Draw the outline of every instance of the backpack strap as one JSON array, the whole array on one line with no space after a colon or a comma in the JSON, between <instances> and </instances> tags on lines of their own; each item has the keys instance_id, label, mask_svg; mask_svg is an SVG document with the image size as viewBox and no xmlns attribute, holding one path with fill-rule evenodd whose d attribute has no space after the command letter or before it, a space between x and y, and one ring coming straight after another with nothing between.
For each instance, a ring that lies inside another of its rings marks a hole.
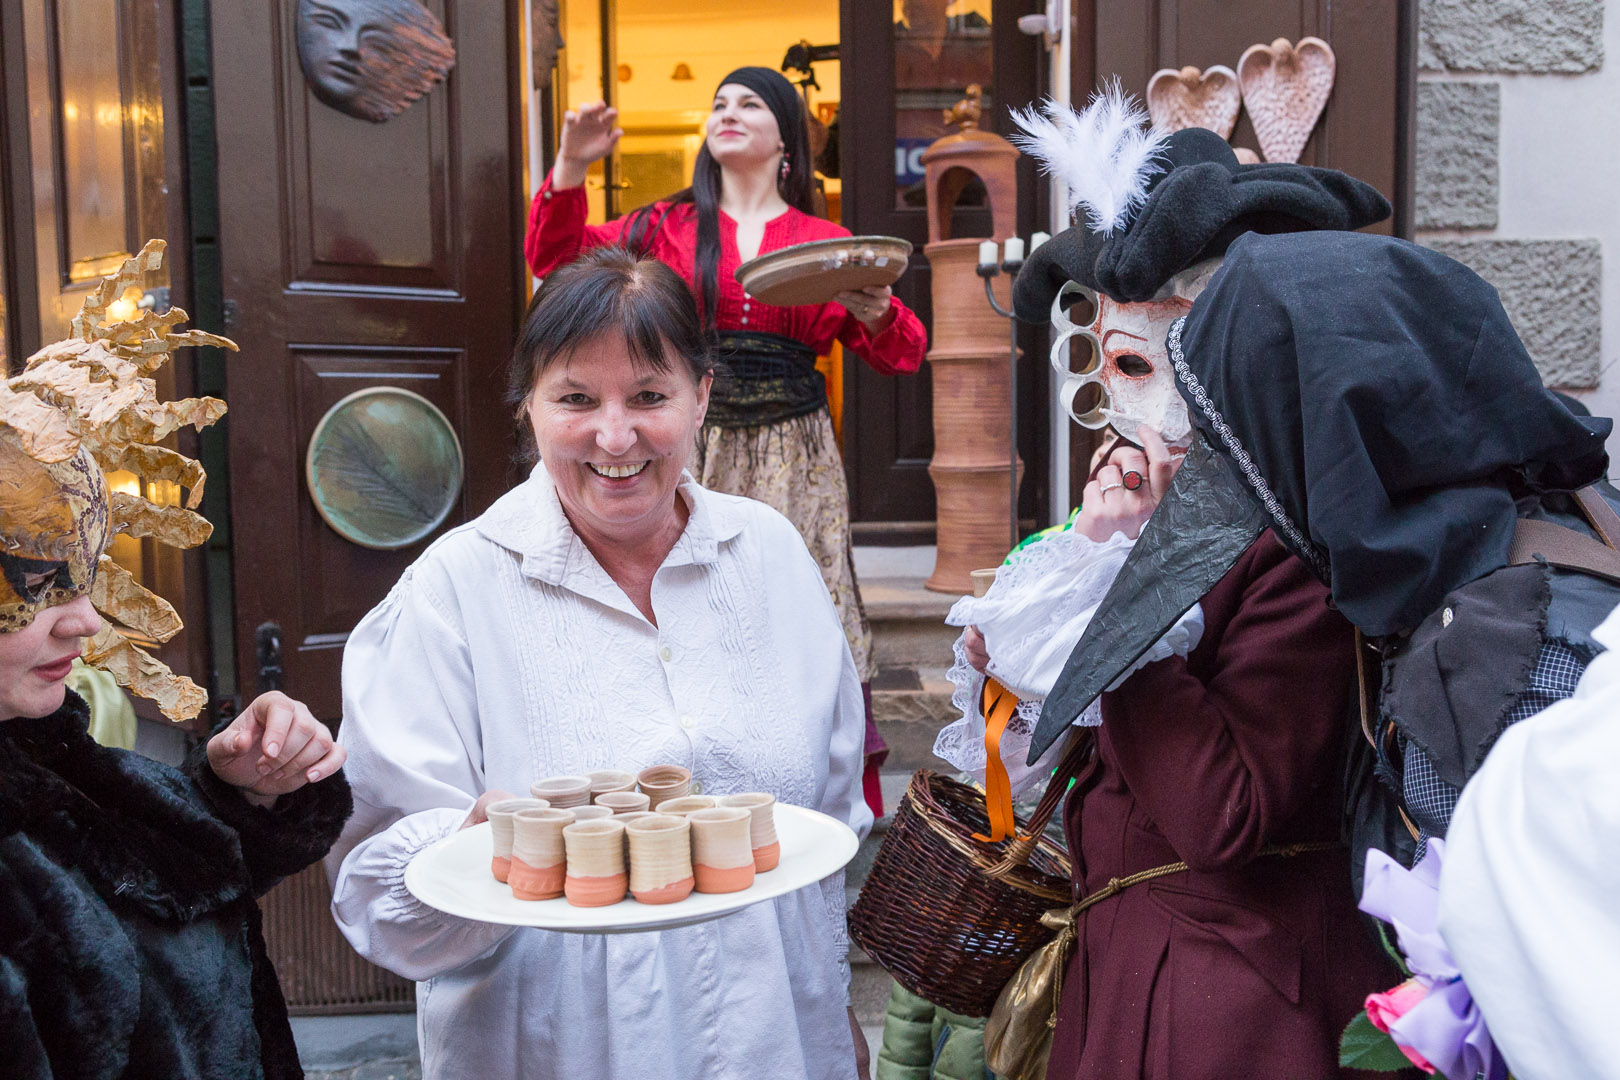
<instances>
[{"instance_id":1,"label":"backpack strap","mask_svg":"<svg viewBox=\"0 0 1620 1080\"><path fill-rule=\"evenodd\" d=\"M1521 565L1541 559L1554 566L1599 577L1620 585L1620 551L1569 528L1548 521L1520 518L1516 523L1509 559L1509 565ZM1620 540L1620 517L1615 523L1615 538Z\"/></svg>"},{"instance_id":2,"label":"backpack strap","mask_svg":"<svg viewBox=\"0 0 1620 1080\"><path fill-rule=\"evenodd\" d=\"M1606 545L1612 549L1620 549L1620 516L1611 505L1596 489L1593 484L1575 491L1574 496L1588 521Z\"/></svg>"}]
</instances>

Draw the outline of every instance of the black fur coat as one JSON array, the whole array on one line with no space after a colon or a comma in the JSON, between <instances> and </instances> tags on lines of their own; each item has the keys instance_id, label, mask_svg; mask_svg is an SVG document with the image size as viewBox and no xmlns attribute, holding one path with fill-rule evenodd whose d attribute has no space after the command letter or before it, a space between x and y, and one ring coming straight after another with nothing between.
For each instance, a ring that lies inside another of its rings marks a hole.
<instances>
[{"instance_id":1,"label":"black fur coat","mask_svg":"<svg viewBox=\"0 0 1620 1080\"><path fill-rule=\"evenodd\" d=\"M181 771L132 753L101 747L88 737L86 705L70 692L64 707L47 718L0 721L0 1075L28 1080L229 1080L301 1078L302 1074L281 994L264 947L256 898L277 881L319 859L333 843L353 804L341 774L282 797L271 810L253 807L215 777L198 745Z\"/></svg>"}]
</instances>

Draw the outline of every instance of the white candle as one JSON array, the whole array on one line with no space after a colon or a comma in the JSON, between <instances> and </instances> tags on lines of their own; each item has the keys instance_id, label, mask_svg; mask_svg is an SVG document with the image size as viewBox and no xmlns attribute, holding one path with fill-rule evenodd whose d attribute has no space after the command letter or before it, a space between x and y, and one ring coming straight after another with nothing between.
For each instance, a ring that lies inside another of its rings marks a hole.
<instances>
[{"instance_id":1,"label":"white candle","mask_svg":"<svg viewBox=\"0 0 1620 1080\"><path fill-rule=\"evenodd\" d=\"M1025 254L1025 244L1022 238L1014 236L1006 240L1004 246L1004 260L1008 262L1022 262Z\"/></svg>"},{"instance_id":2,"label":"white candle","mask_svg":"<svg viewBox=\"0 0 1620 1080\"><path fill-rule=\"evenodd\" d=\"M984 240L979 246L979 267L993 267L998 265L998 244L993 240Z\"/></svg>"},{"instance_id":3,"label":"white candle","mask_svg":"<svg viewBox=\"0 0 1620 1080\"><path fill-rule=\"evenodd\" d=\"M1031 254L1051 238L1049 233L1042 231L1037 231L1032 236L1030 242L1030 252Z\"/></svg>"}]
</instances>

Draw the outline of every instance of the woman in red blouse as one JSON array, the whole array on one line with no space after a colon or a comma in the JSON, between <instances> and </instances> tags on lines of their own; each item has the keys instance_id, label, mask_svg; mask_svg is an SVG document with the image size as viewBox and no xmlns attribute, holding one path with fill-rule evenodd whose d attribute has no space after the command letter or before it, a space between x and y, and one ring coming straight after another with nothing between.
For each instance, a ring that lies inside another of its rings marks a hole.
<instances>
[{"instance_id":1,"label":"woman in red blouse","mask_svg":"<svg viewBox=\"0 0 1620 1080\"><path fill-rule=\"evenodd\" d=\"M793 520L816 558L844 626L859 671L870 679L871 636L859 599L851 556L847 487L815 358L839 341L884 375L917 372L928 346L922 322L883 286L844 292L825 305L771 306L749 296L733 277L738 265L761 254L804 242L847 236L849 231L812 213L812 167L802 105L787 79L764 67L744 67L725 77L717 90L690 188L605 225L589 226L584 182L589 165L609 154L620 136L615 111L599 101L566 113L555 165L533 201L524 245L527 262L540 277L590 247L616 243L635 248L672 266L694 291L707 327L717 332L723 377L716 381L694 466L704 487L762 500ZM868 753L881 753L882 744L869 724ZM875 776L869 775L868 799L874 795Z\"/></svg>"}]
</instances>

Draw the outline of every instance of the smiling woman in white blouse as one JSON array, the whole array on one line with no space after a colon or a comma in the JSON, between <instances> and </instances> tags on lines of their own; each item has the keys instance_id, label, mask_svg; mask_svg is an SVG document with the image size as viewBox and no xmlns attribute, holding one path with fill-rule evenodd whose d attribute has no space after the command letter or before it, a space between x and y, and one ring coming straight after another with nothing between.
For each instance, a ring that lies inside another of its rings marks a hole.
<instances>
[{"instance_id":1,"label":"smiling woman in white blouse","mask_svg":"<svg viewBox=\"0 0 1620 1080\"><path fill-rule=\"evenodd\" d=\"M684 469L705 411L712 374L691 294L671 269L615 249L596 249L546 278L522 330L512 363L512 400L537 463L527 481L431 546L351 635L343 660L343 742L357 810L327 862L337 923L361 955L416 982L424 1076L451 1078L845 1080L865 1073L865 1051L849 1005L842 876L708 923L656 933L609 936L564 934L461 920L420 904L403 886L404 867L422 848L483 817L486 802L543 776L674 763L691 768L695 791L764 791L844 820L862 835L872 822L860 791L864 722L859 677L819 572L792 524L762 503L703 490Z\"/></svg>"}]
</instances>

